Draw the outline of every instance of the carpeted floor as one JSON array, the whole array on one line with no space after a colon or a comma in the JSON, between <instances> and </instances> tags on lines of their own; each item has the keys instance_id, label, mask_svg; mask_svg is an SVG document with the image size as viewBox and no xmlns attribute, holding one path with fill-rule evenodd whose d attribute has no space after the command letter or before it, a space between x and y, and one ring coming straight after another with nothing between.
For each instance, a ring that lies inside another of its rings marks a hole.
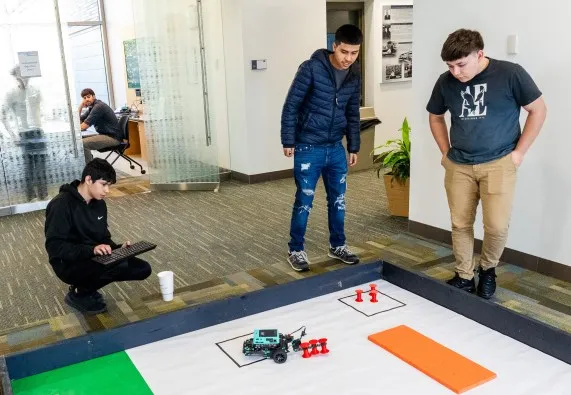
<instances>
[{"instance_id":1,"label":"carpeted floor","mask_svg":"<svg viewBox=\"0 0 571 395\"><path fill-rule=\"evenodd\" d=\"M0 355L28 349L93 332L119 326L179 309L249 292L346 267L326 256L328 230L323 187L319 187L308 227L307 248L312 261L311 272L295 273L286 262L289 221L294 189L292 179L251 185L232 182L224 182L219 192L148 192L148 181L131 179L118 183L115 196L130 196L108 199L112 231L117 241L146 239L155 241L160 247L144 255L153 266L154 273L147 281L113 284L102 289L110 307L107 313L87 318L62 303L66 288L51 272L43 247L43 212L0 218L0 266L3 285L0 289ZM450 246L406 234L406 219L388 217L384 190L378 179L369 172L350 174L348 181L346 229L350 244L365 262L381 259L443 280L453 276L454 259ZM498 269L498 289L492 301L571 333L571 284L511 265L501 265ZM171 302L162 302L155 273L172 269L176 275L175 299Z\"/></svg>"},{"instance_id":2,"label":"carpeted floor","mask_svg":"<svg viewBox=\"0 0 571 395\"><path fill-rule=\"evenodd\" d=\"M343 264L322 255L313 260L310 272L298 273L282 262L266 265L177 288L173 301L164 303L158 290L150 295L109 301L109 312L92 317L87 317L72 311L27 325L0 332L0 355L24 350L98 331L109 329L176 310L234 296L243 295L253 291L344 268ZM498 289L491 301L571 333L571 284L511 265L504 264L497 268ZM432 277L443 280L451 277L453 273L453 258L451 249L447 246L404 233L383 237L356 245L355 250L362 256L364 263L381 259L412 270L420 271ZM114 286L104 289L107 296L115 294ZM137 289L130 289L125 291L132 294Z\"/></svg>"},{"instance_id":3,"label":"carpeted floor","mask_svg":"<svg viewBox=\"0 0 571 395\"><path fill-rule=\"evenodd\" d=\"M108 199L111 232L116 242L145 239L158 244L157 250L141 255L150 262L155 273L164 270L172 270L175 274L175 288L184 287L243 271L278 264L288 268L286 260L290 216L295 190L292 178L271 182L251 185L234 182L223 182L219 192L158 192L134 194L124 197ZM44 247L44 211L0 218L0 239L3 245L0 255L3 287L0 287L0 331L7 330L71 312L62 300L67 288L54 276L48 263ZM346 230L349 244L362 243L406 230L406 220L388 216L384 188L374 173L366 171L348 175ZM324 189L321 183L318 188L308 226L306 249L311 259L325 255L328 244L327 212ZM157 277L153 274L147 281L115 284L103 290L107 297L114 302L137 300L156 293L158 289ZM127 186L116 186L146 192L144 187L133 185Z\"/></svg>"}]
</instances>

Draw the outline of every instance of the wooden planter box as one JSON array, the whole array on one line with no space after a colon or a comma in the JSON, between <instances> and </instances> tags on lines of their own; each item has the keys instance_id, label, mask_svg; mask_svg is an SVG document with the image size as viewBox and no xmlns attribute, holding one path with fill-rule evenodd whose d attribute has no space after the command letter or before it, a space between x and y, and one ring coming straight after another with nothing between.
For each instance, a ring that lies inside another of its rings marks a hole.
<instances>
[{"instance_id":1,"label":"wooden planter box","mask_svg":"<svg viewBox=\"0 0 571 395\"><path fill-rule=\"evenodd\" d=\"M390 214L394 216L408 217L409 213L409 185L410 177L404 185L398 182L395 178L391 183L392 175L384 175L384 179Z\"/></svg>"}]
</instances>

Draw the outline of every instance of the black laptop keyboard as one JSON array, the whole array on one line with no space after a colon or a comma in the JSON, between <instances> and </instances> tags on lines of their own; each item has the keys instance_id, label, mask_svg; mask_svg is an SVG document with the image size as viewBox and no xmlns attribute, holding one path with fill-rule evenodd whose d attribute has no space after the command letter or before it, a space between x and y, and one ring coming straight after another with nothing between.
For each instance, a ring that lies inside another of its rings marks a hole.
<instances>
[{"instance_id":1,"label":"black laptop keyboard","mask_svg":"<svg viewBox=\"0 0 571 395\"><path fill-rule=\"evenodd\" d=\"M141 241L134 243L127 247L123 247L113 250L111 254L107 255L95 256L92 260L98 263L106 265L118 262L154 249L156 246L155 244L145 241Z\"/></svg>"}]
</instances>

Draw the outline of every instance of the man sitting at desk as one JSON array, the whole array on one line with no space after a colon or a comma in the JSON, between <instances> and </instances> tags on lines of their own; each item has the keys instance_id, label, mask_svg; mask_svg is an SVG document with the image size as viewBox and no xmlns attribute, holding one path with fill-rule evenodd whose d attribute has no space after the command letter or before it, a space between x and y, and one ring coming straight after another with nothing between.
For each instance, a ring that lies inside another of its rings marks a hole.
<instances>
[{"instance_id":1,"label":"man sitting at desk","mask_svg":"<svg viewBox=\"0 0 571 395\"><path fill-rule=\"evenodd\" d=\"M83 100L79 108L79 114L81 123L80 127L82 131L87 130L90 126L94 126L98 134L96 135L83 138L85 160L88 164L93 158L90 150L97 150L117 146L123 137L123 132L120 128L117 118L113 110L105 103L100 100L96 99L94 91L90 88L82 89L81 96Z\"/></svg>"},{"instance_id":2,"label":"man sitting at desk","mask_svg":"<svg viewBox=\"0 0 571 395\"><path fill-rule=\"evenodd\" d=\"M85 165L81 179L62 186L59 193L46 207L45 244L51 266L59 279L70 285L65 301L69 305L86 314L97 314L106 310L106 305L101 294L97 290L113 282L119 281L144 280L151 274L151 267L147 262L135 257L107 266L90 260L95 256L110 254L113 249L130 245L129 241L119 245L112 240L107 223L107 207L103 199L109 191L109 185L116 181L116 172L105 159L97 158Z\"/></svg>"}]
</instances>

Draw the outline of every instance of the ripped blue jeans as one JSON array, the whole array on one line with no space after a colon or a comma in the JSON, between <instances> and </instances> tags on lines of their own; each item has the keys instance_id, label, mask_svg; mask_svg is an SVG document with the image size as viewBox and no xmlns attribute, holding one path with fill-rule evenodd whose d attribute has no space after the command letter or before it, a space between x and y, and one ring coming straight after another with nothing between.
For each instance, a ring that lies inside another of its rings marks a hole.
<instances>
[{"instance_id":1,"label":"ripped blue jeans","mask_svg":"<svg viewBox=\"0 0 571 395\"><path fill-rule=\"evenodd\" d=\"M327 196L328 212L328 221L330 237L330 246L335 247L344 245L346 240L344 230L346 181L347 169L347 160L343 144L339 143L324 145L296 144L294 156L294 176L297 189L291 218L289 251L300 251L304 250L305 233L310 212L313 206L313 202L316 186L320 176L322 176Z\"/></svg>"}]
</instances>

